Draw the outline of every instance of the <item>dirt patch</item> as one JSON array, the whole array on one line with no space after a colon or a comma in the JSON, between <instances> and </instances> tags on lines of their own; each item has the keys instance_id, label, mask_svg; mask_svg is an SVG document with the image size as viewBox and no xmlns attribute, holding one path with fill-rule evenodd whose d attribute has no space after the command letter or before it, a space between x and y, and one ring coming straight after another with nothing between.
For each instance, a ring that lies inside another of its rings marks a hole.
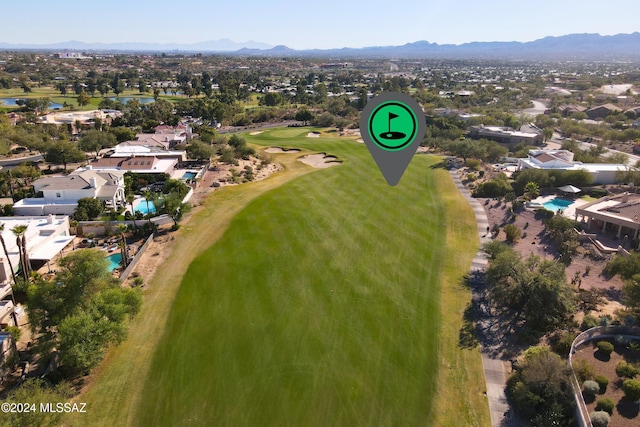
<instances>
[{"instance_id":1,"label":"dirt patch","mask_svg":"<svg viewBox=\"0 0 640 427\"><path fill-rule=\"evenodd\" d=\"M328 156L322 153L318 154L315 154L302 157L298 160L301 162L311 166L315 168L328 168L337 165L341 163L335 156Z\"/></svg>"},{"instance_id":2,"label":"dirt patch","mask_svg":"<svg viewBox=\"0 0 640 427\"><path fill-rule=\"evenodd\" d=\"M558 259L557 245L547 236L542 219L535 219L535 213L530 211L524 211L517 214L515 221L511 222L511 215L508 208L508 204L490 199L478 199L486 212L491 229L495 224L501 226L512 223L522 230L522 237L517 244L512 247L524 257L535 255L548 259ZM606 291L607 297L616 301L620 300L620 292L624 282L618 277L609 277L604 271L608 257L604 256L600 257L592 251L589 244L583 244L579 249L579 253L566 268L567 279L569 283L576 277L580 278L580 288L585 289L598 289ZM504 231L500 231L496 238L501 241L505 241Z\"/></svg>"},{"instance_id":3,"label":"dirt patch","mask_svg":"<svg viewBox=\"0 0 640 427\"><path fill-rule=\"evenodd\" d=\"M597 399L608 398L613 400L616 406L613 410L609 427L636 427L640 424L639 405L625 398L622 388L623 379L616 374L615 369L618 363L623 360L638 363L638 355L633 353L623 345L615 345L615 350L608 360L600 354L595 346L599 340L593 340L580 347L573 357L573 366L576 367L578 361L583 361L594 367L596 376L600 375L605 377L610 381L604 393L596 395L595 399L589 398L584 398L590 413L594 411L597 404ZM613 343L613 340L606 340Z\"/></svg>"}]
</instances>

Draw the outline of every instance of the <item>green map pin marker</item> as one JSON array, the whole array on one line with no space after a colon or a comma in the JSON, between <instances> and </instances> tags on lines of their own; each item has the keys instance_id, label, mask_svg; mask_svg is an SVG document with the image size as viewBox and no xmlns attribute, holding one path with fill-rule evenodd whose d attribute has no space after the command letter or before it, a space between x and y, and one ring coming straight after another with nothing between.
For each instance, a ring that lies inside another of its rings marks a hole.
<instances>
[{"instance_id":1,"label":"green map pin marker","mask_svg":"<svg viewBox=\"0 0 640 427\"><path fill-rule=\"evenodd\" d=\"M398 183L421 142L426 130L426 126L424 114L418 103L407 94L388 92L379 95L369 101L363 110L360 121L361 136L388 184L394 186Z\"/></svg>"}]
</instances>

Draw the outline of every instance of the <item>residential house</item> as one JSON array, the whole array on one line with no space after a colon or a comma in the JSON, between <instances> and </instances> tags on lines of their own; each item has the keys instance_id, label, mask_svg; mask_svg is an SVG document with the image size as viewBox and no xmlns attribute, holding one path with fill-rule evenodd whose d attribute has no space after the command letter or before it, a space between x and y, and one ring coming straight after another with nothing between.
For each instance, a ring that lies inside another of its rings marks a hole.
<instances>
[{"instance_id":1,"label":"residential house","mask_svg":"<svg viewBox=\"0 0 640 427\"><path fill-rule=\"evenodd\" d=\"M178 164L178 159L174 157L140 156L131 156L127 157L105 157L94 161L80 170L90 170L102 172L109 171L117 171L143 173L171 174Z\"/></svg>"},{"instance_id":2,"label":"residential house","mask_svg":"<svg viewBox=\"0 0 640 427\"><path fill-rule=\"evenodd\" d=\"M626 193L612 196L608 196L582 206L575 208L575 219L587 223L587 230L598 231L603 233L610 232L615 232L617 237L621 238L625 235L635 240L638 239L640 232L640 195Z\"/></svg>"},{"instance_id":3,"label":"residential house","mask_svg":"<svg viewBox=\"0 0 640 427\"><path fill-rule=\"evenodd\" d=\"M608 103L591 108L585 111L589 119L593 120L602 119L613 113L616 113L624 111L622 109L612 104Z\"/></svg>"},{"instance_id":4,"label":"residential house","mask_svg":"<svg viewBox=\"0 0 640 427\"><path fill-rule=\"evenodd\" d=\"M517 145L521 143L538 146L542 145L544 140L541 133L520 132L508 127L489 126L479 125L470 127L470 135L472 139L480 139L482 138L495 141L502 144L507 145L509 149L513 149Z\"/></svg>"},{"instance_id":5,"label":"residential house","mask_svg":"<svg viewBox=\"0 0 640 427\"><path fill-rule=\"evenodd\" d=\"M107 207L115 208L125 204L125 195L124 172L116 170L102 172L88 169L75 171L67 176L50 176L40 178L32 183L36 193L42 192L43 197L23 199L14 204L14 211L16 215L40 215L57 214L72 215L76 209L78 200L82 198L95 198L105 202Z\"/></svg>"},{"instance_id":6,"label":"residential house","mask_svg":"<svg viewBox=\"0 0 640 427\"><path fill-rule=\"evenodd\" d=\"M612 184L616 182L619 172L628 171L630 166L623 164L595 163L585 163L574 161L574 154L567 150L530 150L528 158L519 160L519 170L530 169L555 170L569 171L584 170L588 172L592 175L594 183L601 184Z\"/></svg>"}]
</instances>

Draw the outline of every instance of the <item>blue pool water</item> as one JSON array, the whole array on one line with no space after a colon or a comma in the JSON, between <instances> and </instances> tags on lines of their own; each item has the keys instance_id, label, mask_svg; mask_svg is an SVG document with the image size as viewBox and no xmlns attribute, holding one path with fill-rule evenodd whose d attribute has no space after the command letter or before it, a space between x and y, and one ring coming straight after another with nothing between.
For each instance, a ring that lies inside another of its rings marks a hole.
<instances>
[{"instance_id":1,"label":"blue pool water","mask_svg":"<svg viewBox=\"0 0 640 427\"><path fill-rule=\"evenodd\" d=\"M564 199L560 198L555 198L547 202L543 203L543 206L548 210L552 210L550 211L556 212L559 210L563 210L574 203L574 201Z\"/></svg>"},{"instance_id":2,"label":"blue pool water","mask_svg":"<svg viewBox=\"0 0 640 427\"><path fill-rule=\"evenodd\" d=\"M136 212L140 212L144 215L148 214L149 212L154 213L156 212L156 208L153 201L149 201L148 204L148 210L147 207L147 203L145 199L139 199L139 200L134 209Z\"/></svg>"},{"instance_id":3,"label":"blue pool water","mask_svg":"<svg viewBox=\"0 0 640 427\"><path fill-rule=\"evenodd\" d=\"M152 103L155 102L154 98L150 98L142 97L138 98L130 97L111 97L107 99L115 100L119 101L125 104L129 101L133 99L138 99L141 105L142 104Z\"/></svg>"},{"instance_id":4,"label":"blue pool water","mask_svg":"<svg viewBox=\"0 0 640 427\"><path fill-rule=\"evenodd\" d=\"M197 173L193 172L185 172L182 177L182 180L193 179L196 177Z\"/></svg>"},{"instance_id":5,"label":"blue pool water","mask_svg":"<svg viewBox=\"0 0 640 427\"><path fill-rule=\"evenodd\" d=\"M115 269L119 267L122 260L122 254L120 253L115 253L106 257L109 262L108 270L111 272Z\"/></svg>"}]
</instances>

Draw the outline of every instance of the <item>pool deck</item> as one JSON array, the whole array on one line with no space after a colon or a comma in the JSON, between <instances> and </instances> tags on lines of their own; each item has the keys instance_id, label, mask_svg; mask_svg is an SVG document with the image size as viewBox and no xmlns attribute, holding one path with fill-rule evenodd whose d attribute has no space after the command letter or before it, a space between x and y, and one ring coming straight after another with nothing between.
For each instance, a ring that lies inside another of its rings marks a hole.
<instances>
[{"instance_id":1,"label":"pool deck","mask_svg":"<svg viewBox=\"0 0 640 427\"><path fill-rule=\"evenodd\" d=\"M569 206L562 210L562 215L569 218L574 219L575 217L575 208L588 204L589 202L578 198L573 200L573 203ZM559 198L564 199L563 197L556 195L550 195L546 196L541 196L531 201L541 205L554 199Z\"/></svg>"}]
</instances>

